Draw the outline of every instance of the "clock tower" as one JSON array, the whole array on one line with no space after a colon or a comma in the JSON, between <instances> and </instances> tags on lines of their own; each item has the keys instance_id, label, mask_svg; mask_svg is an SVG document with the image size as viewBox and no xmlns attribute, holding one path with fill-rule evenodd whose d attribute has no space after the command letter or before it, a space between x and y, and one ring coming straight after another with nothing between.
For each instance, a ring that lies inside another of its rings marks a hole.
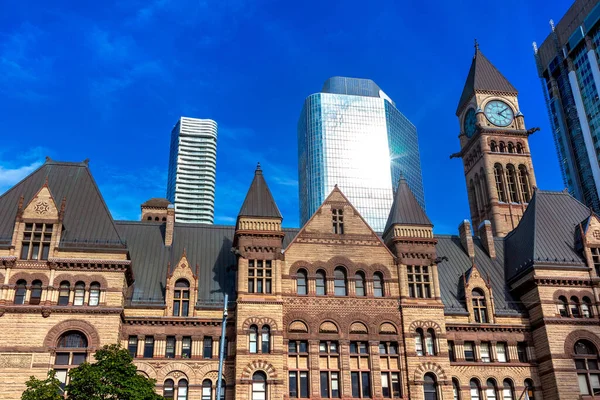
<instances>
[{"instance_id":1,"label":"clock tower","mask_svg":"<svg viewBox=\"0 0 600 400\"><path fill-rule=\"evenodd\" d=\"M526 130L523 115L519 109L517 91L512 85L491 63L481 52L476 43L475 53L456 112L460 125L459 137L461 150L450 157L459 157L463 160L472 223L476 233L486 219L491 221L494 234L503 237L517 226L532 196L536 185L527 137L539 128Z\"/></svg>"}]
</instances>

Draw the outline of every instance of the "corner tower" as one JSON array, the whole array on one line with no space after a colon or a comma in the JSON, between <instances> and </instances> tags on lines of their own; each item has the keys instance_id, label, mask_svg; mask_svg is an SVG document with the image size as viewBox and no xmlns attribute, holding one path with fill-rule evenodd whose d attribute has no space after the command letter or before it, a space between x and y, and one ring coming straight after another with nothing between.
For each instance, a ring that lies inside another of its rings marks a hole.
<instances>
[{"instance_id":1,"label":"corner tower","mask_svg":"<svg viewBox=\"0 0 600 400\"><path fill-rule=\"evenodd\" d=\"M503 237L517 226L530 200L536 183L529 148L528 137L539 128L526 129L523 115L519 109L516 89L491 63L481 52L476 43L475 52L466 82L456 112L460 125L460 152L450 156L462 158L468 193L471 219L476 233L484 220L491 220L494 234Z\"/></svg>"}]
</instances>

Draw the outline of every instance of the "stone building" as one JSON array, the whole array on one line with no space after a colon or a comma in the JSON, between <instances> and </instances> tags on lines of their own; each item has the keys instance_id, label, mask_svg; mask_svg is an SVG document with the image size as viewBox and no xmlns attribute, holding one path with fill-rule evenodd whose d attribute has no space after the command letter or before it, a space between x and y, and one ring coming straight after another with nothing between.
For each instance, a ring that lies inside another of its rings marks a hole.
<instances>
[{"instance_id":1,"label":"stone building","mask_svg":"<svg viewBox=\"0 0 600 400\"><path fill-rule=\"evenodd\" d=\"M50 160L0 197L0 388L0 399L19 399L28 376L44 377L50 368L57 369L60 380L68 381L68 370L91 358L96 348L118 341L131 352L140 373L157 380L157 391L174 400L215 400L224 294L230 295L229 314L226 324L226 355L223 375L225 399L361 398L447 400L588 399L600 397L598 284L600 276L600 219L567 193L536 190L527 141L528 133L516 102L516 91L511 91L488 60L477 50L466 87L469 93L459 107L460 137L474 225L465 220L458 225L458 235L434 235L433 226L404 179L400 179L383 235L376 234L337 187L301 229L282 229L282 216L258 166L234 227L175 223L175 209L167 202L156 198L142 204L140 221L113 221L86 163L69 163ZM525 186L510 189L509 164L517 168L527 166Z\"/></svg>"}]
</instances>

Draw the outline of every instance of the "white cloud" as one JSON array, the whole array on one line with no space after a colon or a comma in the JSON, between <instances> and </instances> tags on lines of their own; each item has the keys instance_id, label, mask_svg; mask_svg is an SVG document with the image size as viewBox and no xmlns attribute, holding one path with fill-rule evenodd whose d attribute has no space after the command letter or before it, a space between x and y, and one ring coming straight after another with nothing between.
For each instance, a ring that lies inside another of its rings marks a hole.
<instances>
[{"instance_id":1,"label":"white cloud","mask_svg":"<svg viewBox=\"0 0 600 400\"><path fill-rule=\"evenodd\" d=\"M4 192L12 187L32 172L42 165L42 162L37 161L28 165L24 165L12 168L6 166L0 165L0 193L4 193Z\"/></svg>"}]
</instances>

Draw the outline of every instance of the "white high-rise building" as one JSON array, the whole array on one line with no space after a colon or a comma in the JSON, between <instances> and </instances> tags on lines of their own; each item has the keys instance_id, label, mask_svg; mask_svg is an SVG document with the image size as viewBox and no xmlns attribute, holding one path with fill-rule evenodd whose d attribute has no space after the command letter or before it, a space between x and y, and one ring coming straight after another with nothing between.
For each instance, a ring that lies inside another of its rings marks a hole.
<instances>
[{"instance_id":1,"label":"white high-rise building","mask_svg":"<svg viewBox=\"0 0 600 400\"><path fill-rule=\"evenodd\" d=\"M167 194L167 199L175 205L175 214L176 222L191 223L207 223L212 224L214 219L214 210L216 167L217 123L212 120L181 117L173 129L171 135L169 166Z\"/></svg>"}]
</instances>

